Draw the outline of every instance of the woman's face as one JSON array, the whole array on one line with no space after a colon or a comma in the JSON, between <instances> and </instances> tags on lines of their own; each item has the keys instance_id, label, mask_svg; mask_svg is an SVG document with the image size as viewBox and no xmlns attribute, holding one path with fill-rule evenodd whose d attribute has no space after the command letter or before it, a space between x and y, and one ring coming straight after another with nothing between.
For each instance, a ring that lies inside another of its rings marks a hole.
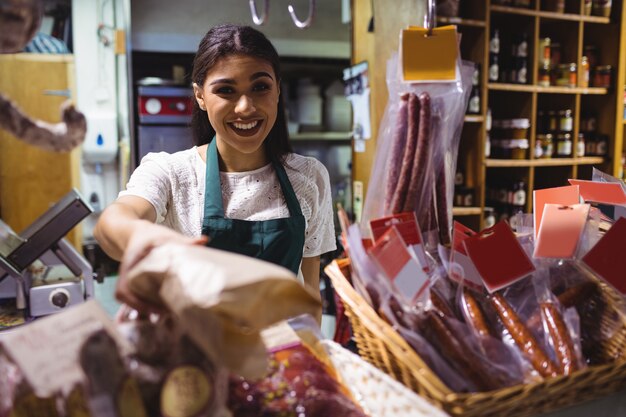
<instances>
[{"instance_id":1,"label":"woman's face","mask_svg":"<svg viewBox=\"0 0 626 417\"><path fill-rule=\"evenodd\" d=\"M261 59L244 55L234 55L220 59L213 68L209 70L202 86L194 85L194 91L195 97L201 109L206 110L210 122L216 132L218 144L224 145L227 149L246 154L262 152L262 144L275 123L277 116L280 89L278 81L270 63Z\"/></svg>"}]
</instances>

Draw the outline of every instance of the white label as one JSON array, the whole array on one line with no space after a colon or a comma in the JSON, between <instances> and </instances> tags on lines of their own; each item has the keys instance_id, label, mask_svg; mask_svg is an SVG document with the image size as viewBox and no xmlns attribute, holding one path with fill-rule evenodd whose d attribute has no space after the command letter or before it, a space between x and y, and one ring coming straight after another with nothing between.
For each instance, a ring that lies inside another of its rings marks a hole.
<instances>
[{"instance_id":1,"label":"white label","mask_svg":"<svg viewBox=\"0 0 626 417\"><path fill-rule=\"evenodd\" d=\"M477 96L473 97L469 100L469 112L474 113L479 113L480 111L480 98Z\"/></svg>"},{"instance_id":2,"label":"white label","mask_svg":"<svg viewBox=\"0 0 626 417\"><path fill-rule=\"evenodd\" d=\"M579 140L577 143L577 156L579 157L583 157L585 154L585 142Z\"/></svg>"},{"instance_id":3,"label":"white label","mask_svg":"<svg viewBox=\"0 0 626 417\"><path fill-rule=\"evenodd\" d=\"M490 41L490 52L495 54L499 53L500 49L500 42L498 37L493 37Z\"/></svg>"},{"instance_id":4,"label":"white label","mask_svg":"<svg viewBox=\"0 0 626 417\"><path fill-rule=\"evenodd\" d=\"M526 201L526 194L525 190L519 190L515 192L514 192L512 196L512 204L517 206L521 206L525 205Z\"/></svg>"},{"instance_id":5,"label":"white label","mask_svg":"<svg viewBox=\"0 0 626 417\"><path fill-rule=\"evenodd\" d=\"M522 84L526 84L527 82L527 68L525 67L523 67L519 69L517 73L517 79L518 83Z\"/></svg>"},{"instance_id":6,"label":"white label","mask_svg":"<svg viewBox=\"0 0 626 417\"><path fill-rule=\"evenodd\" d=\"M570 141L558 141L557 148L557 154L562 156L566 156L571 155L572 151L572 142Z\"/></svg>"},{"instance_id":7,"label":"white label","mask_svg":"<svg viewBox=\"0 0 626 417\"><path fill-rule=\"evenodd\" d=\"M527 42L524 42L524 41L520 43L517 49L517 56L522 57L526 57L527 55L528 46Z\"/></svg>"},{"instance_id":8,"label":"white label","mask_svg":"<svg viewBox=\"0 0 626 417\"><path fill-rule=\"evenodd\" d=\"M499 77L499 66L495 64L494 64L490 66L489 71L489 79L492 81L497 81Z\"/></svg>"}]
</instances>

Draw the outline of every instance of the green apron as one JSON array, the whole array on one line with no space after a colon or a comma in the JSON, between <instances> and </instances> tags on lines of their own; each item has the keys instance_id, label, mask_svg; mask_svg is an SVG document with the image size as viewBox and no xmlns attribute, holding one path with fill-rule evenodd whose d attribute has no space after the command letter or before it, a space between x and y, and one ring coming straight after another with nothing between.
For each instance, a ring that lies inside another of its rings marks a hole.
<instances>
[{"instance_id":1,"label":"green apron","mask_svg":"<svg viewBox=\"0 0 626 417\"><path fill-rule=\"evenodd\" d=\"M305 220L299 203L283 166L278 163L273 163L290 215L288 218L281 218L262 221L253 221L225 218L222 199L216 139L214 138L207 147L206 162L206 176L204 210L204 215L202 227L202 234L211 237L207 246L253 257L283 266L298 274L303 252L305 232Z\"/></svg>"}]
</instances>

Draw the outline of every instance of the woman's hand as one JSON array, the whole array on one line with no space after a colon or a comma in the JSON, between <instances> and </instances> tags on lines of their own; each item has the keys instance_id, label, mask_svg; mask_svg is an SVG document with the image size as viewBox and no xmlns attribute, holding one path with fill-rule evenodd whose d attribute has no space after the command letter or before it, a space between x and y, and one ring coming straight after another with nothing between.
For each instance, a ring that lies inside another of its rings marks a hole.
<instances>
[{"instance_id":1,"label":"woman's hand","mask_svg":"<svg viewBox=\"0 0 626 417\"><path fill-rule=\"evenodd\" d=\"M193 245L205 245L209 239L205 236L194 238L186 236L164 226L159 225L146 221L140 221L142 224L136 224L128 241L120 266L119 275L116 286L115 295L117 299L142 313L149 313L153 312L158 313L163 311L163 306L154 305L142 299L140 294L137 294L131 291L128 284L127 275L129 271L151 252L151 250L166 243L175 243Z\"/></svg>"}]
</instances>

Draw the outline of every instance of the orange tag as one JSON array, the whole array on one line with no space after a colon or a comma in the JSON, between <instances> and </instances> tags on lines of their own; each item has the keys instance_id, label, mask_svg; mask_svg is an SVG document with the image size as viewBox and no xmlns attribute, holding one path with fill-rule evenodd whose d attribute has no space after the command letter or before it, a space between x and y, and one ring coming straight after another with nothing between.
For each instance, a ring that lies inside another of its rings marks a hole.
<instances>
[{"instance_id":1,"label":"orange tag","mask_svg":"<svg viewBox=\"0 0 626 417\"><path fill-rule=\"evenodd\" d=\"M585 202L593 202L614 205L626 205L626 195L621 184L617 183L599 182L581 180L569 179L570 184L579 186L581 196Z\"/></svg>"},{"instance_id":2,"label":"orange tag","mask_svg":"<svg viewBox=\"0 0 626 417\"><path fill-rule=\"evenodd\" d=\"M536 242L534 253L534 257L541 258L558 258L569 259L574 257L587 220L590 208L590 204L559 205L561 204L545 204L543 215Z\"/></svg>"},{"instance_id":3,"label":"orange tag","mask_svg":"<svg viewBox=\"0 0 626 417\"><path fill-rule=\"evenodd\" d=\"M535 271L535 267L516 238L512 230L506 222L500 222L493 227L485 229L478 234L468 238L464 242L467 253L478 271L487 290L491 293L508 286L524 278Z\"/></svg>"},{"instance_id":4,"label":"orange tag","mask_svg":"<svg viewBox=\"0 0 626 417\"><path fill-rule=\"evenodd\" d=\"M583 262L596 273L612 285L623 294L626 294L626 257L623 253L626 243L626 218L620 218L584 257Z\"/></svg>"},{"instance_id":5,"label":"orange tag","mask_svg":"<svg viewBox=\"0 0 626 417\"><path fill-rule=\"evenodd\" d=\"M578 204L580 202L579 187L574 185L568 186L536 190L533 191L534 232L535 238L537 237L543 215L544 205L548 203L566 205Z\"/></svg>"},{"instance_id":6,"label":"orange tag","mask_svg":"<svg viewBox=\"0 0 626 417\"><path fill-rule=\"evenodd\" d=\"M455 26L446 26L433 29L432 34L428 36L428 30L420 27L411 27L401 31L401 57L403 77L404 82L423 82L442 81L451 82L457 80L458 34Z\"/></svg>"}]
</instances>

